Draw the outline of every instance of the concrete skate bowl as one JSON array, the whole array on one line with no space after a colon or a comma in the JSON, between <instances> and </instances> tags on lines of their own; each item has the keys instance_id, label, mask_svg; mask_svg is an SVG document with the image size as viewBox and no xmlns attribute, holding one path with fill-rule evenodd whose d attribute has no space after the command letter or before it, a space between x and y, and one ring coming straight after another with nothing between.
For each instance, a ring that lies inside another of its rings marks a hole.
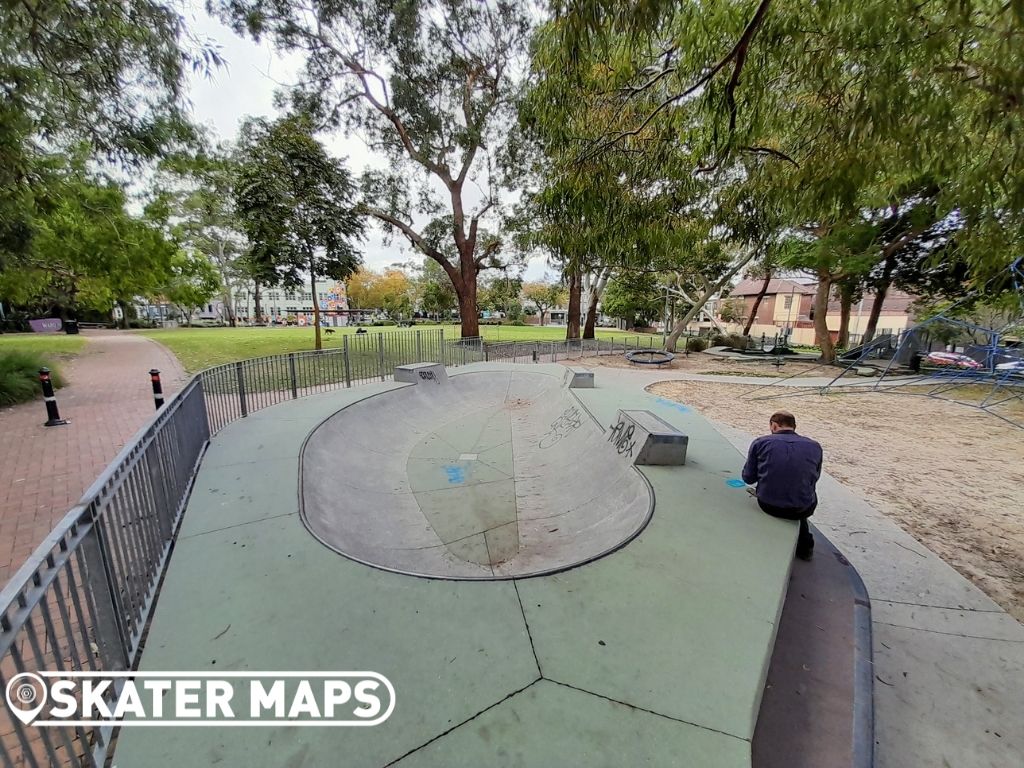
<instances>
[{"instance_id":1,"label":"concrete skate bowl","mask_svg":"<svg viewBox=\"0 0 1024 768\"><path fill-rule=\"evenodd\" d=\"M645 527L653 512L653 495L645 477L618 453L598 423L560 378L544 373L521 371L477 371L449 377L439 367L435 376L358 401L325 420L307 438L300 457L300 508L305 527L325 545L349 558L382 569L424 577L474 580L517 578L555 572L596 559L628 543Z\"/></svg>"}]
</instances>

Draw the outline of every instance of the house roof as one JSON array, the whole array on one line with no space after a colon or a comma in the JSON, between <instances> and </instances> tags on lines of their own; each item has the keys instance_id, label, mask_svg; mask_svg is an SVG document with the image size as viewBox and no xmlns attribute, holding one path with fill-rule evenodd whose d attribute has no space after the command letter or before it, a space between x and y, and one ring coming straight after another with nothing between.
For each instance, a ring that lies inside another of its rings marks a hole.
<instances>
[{"instance_id":1,"label":"house roof","mask_svg":"<svg viewBox=\"0 0 1024 768\"><path fill-rule=\"evenodd\" d=\"M815 286L803 284L789 279L770 279L766 295L783 294L815 294ZM759 280L743 280L729 291L731 296L755 296L759 294L764 284L763 278Z\"/></svg>"}]
</instances>

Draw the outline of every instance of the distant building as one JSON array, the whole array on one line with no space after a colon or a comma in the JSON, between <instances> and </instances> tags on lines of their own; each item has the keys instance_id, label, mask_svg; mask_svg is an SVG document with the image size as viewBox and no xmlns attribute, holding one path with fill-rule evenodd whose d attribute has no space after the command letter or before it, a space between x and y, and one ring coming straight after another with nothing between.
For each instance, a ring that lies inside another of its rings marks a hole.
<instances>
[{"instance_id":1,"label":"distant building","mask_svg":"<svg viewBox=\"0 0 1024 768\"><path fill-rule=\"evenodd\" d=\"M260 293L260 303L264 322L280 323L293 322L305 325L312 323L314 318L313 295L309 288L289 289L278 287L262 287ZM338 282L333 284L318 284L317 299L321 313L322 323L331 326L342 326L370 321L373 310L350 310L344 283ZM236 316L240 322L260 322L255 316L255 293L251 285L236 292L235 299Z\"/></svg>"},{"instance_id":2,"label":"distant building","mask_svg":"<svg viewBox=\"0 0 1024 768\"><path fill-rule=\"evenodd\" d=\"M751 336L774 335L782 331L790 331L792 343L813 345L815 340L813 307L816 285L781 278L771 280L763 299L759 306L750 332ZM876 335L901 331L914 325L912 306L916 296L891 288L885 296L876 329ZM763 280L744 280L734 287L724 301L735 300L742 321L726 324L729 332L740 332L764 284ZM876 294L867 292L861 301L854 304L850 315L849 328L851 344L856 344L864 333ZM833 339L837 339L840 322L840 302L833 300L829 302L826 320Z\"/></svg>"}]
</instances>

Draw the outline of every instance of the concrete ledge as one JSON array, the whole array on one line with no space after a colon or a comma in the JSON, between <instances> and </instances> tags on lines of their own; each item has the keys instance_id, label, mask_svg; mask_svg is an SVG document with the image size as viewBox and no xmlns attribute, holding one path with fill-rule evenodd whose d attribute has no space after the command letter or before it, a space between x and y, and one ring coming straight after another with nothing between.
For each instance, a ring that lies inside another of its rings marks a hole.
<instances>
[{"instance_id":1,"label":"concrete ledge","mask_svg":"<svg viewBox=\"0 0 1024 768\"><path fill-rule=\"evenodd\" d=\"M855 568L819 530L815 528L816 550L813 562L794 561L752 744L752 768L874 768L874 728L871 605L865 586Z\"/></svg>"},{"instance_id":2,"label":"concrete ledge","mask_svg":"<svg viewBox=\"0 0 1024 768\"><path fill-rule=\"evenodd\" d=\"M565 382L568 388L594 388L594 373L586 369L577 367L568 367L565 376Z\"/></svg>"},{"instance_id":3,"label":"concrete ledge","mask_svg":"<svg viewBox=\"0 0 1024 768\"><path fill-rule=\"evenodd\" d=\"M396 382L416 384L440 384L447 383L449 377L443 364L426 362L397 366L394 370L394 378Z\"/></svg>"},{"instance_id":4,"label":"concrete ledge","mask_svg":"<svg viewBox=\"0 0 1024 768\"><path fill-rule=\"evenodd\" d=\"M608 442L613 443L620 455L629 458L634 465L685 465L688 437L667 422L649 411L641 410L618 410L615 422L609 426Z\"/></svg>"}]
</instances>

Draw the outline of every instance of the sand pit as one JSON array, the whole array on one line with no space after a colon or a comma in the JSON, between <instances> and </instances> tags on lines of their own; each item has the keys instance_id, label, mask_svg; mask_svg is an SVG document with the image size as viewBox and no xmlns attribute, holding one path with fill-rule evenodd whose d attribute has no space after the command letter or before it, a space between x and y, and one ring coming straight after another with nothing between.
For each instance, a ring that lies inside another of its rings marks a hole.
<instances>
[{"instance_id":1,"label":"sand pit","mask_svg":"<svg viewBox=\"0 0 1024 768\"><path fill-rule=\"evenodd\" d=\"M695 406L705 417L757 434L766 433L769 414L781 408L795 413L800 431L823 443L827 471L853 489L986 592L1017 619L1024 621L1024 431L978 410L931 398L881 393L793 397L754 401L739 396L751 388L742 385L665 381L650 386L650 392Z\"/></svg>"}]
</instances>

